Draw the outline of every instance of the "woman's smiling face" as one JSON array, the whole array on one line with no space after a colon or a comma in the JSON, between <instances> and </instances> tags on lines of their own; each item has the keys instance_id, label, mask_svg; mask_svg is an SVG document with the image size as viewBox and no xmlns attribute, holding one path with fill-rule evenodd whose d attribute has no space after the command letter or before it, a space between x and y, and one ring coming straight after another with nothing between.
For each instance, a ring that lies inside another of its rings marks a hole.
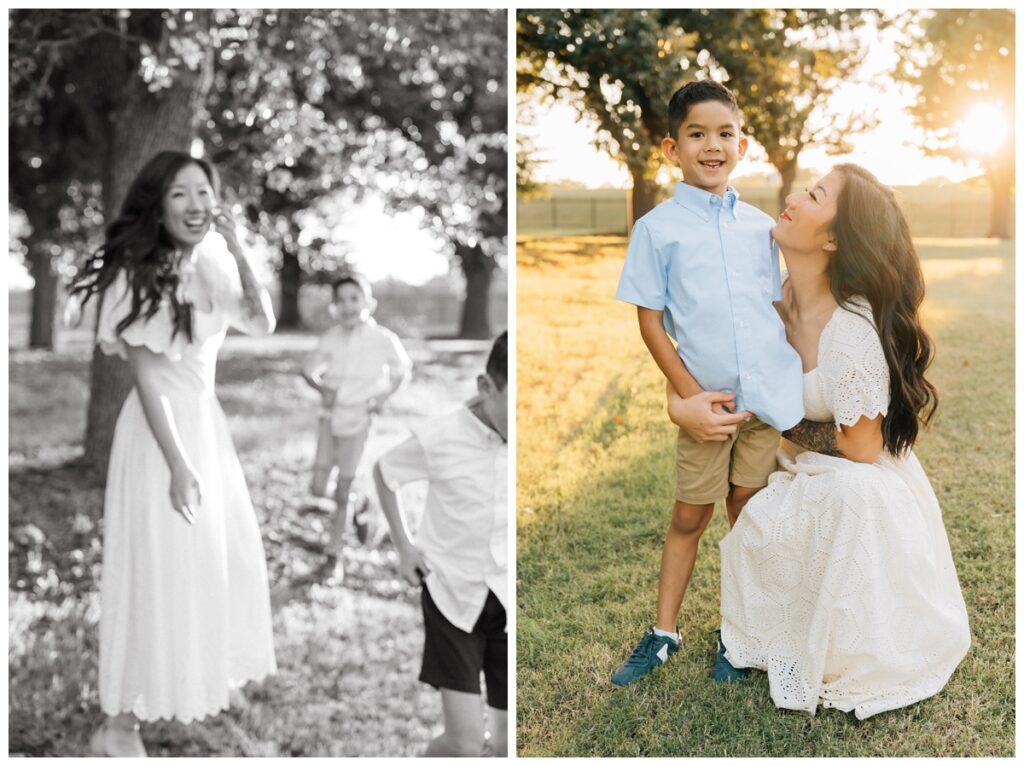
<instances>
[{"instance_id":1,"label":"woman's smiling face","mask_svg":"<svg viewBox=\"0 0 1024 766\"><path fill-rule=\"evenodd\" d=\"M782 249L801 252L834 251L837 247L831 228L836 214L838 196L844 185L844 179L840 173L832 171L808 189L790 194L786 199L787 205L772 230L773 237Z\"/></svg>"},{"instance_id":2,"label":"woman's smiling face","mask_svg":"<svg viewBox=\"0 0 1024 766\"><path fill-rule=\"evenodd\" d=\"M212 219L212 211L216 204L213 187L201 166L191 163L180 169L171 182L162 200L162 224L167 234L176 247L189 250L199 244L208 232Z\"/></svg>"}]
</instances>

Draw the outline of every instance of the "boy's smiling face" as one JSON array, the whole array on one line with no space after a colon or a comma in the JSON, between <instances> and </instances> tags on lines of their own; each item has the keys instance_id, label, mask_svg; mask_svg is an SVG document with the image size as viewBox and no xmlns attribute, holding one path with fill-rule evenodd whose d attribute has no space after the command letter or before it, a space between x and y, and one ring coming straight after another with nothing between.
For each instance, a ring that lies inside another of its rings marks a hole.
<instances>
[{"instance_id":1,"label":"boy's smiling face","mask_svg":"<svg viewBox=\"0 0 1024 766\"><path fill-rule=\"evenodd\" d=\"M743 157L747 149L748 140L740 135L738 116L728 105L720 101L708 100L693 105L681 123L676 137L666 137L662 142L662 150L667 159L681 168L684 181L690 185L720 196L724 194L728 184L728 180L739 159Z\"/></svg>"},{"instance_id":2,"label":"boy's smiling face","mask_svg":"<svg viewBox=\"0 0 1024 766\"><path fill-rule=\"evenodd\" d=\"M367 318L372 310L363 291L358 285L351 282L344 282L338 286L334 292L333 301L333 313L338 323L347 328L354 327Z\"/></svg>"}]
</instances>

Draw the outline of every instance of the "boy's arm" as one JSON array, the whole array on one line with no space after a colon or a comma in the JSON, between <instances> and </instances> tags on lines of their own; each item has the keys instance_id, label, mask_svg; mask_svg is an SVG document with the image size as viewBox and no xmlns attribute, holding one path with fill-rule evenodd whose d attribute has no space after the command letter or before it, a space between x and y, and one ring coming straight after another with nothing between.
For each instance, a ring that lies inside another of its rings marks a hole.
<instances>
[{"instance_id":1,"label":"boy's arm","mask_svg":"<svg viewBox=\"0 0 1024 766\"><path fill-rule=\"evenodd\" d=\"M413 542L404 511L397 493L389 484L383 473L382 464L389 455L385 455L374 464L373 474L379 500L390 530L391 536L399 556L399 574L412 585L419 585L430 572L422 554ZM400 451L408 442L395 449Z\"/></svg>"},{"instance_id":2,"label":"boy's arm","mask_svg":"<svg viewBox=\"0 0 1024 766\"><path fill-rule=\"evenodd\" d=\"M399 390L411 379L412 367L412 361L396 336L391 341L390 358L388 364L388 390L369 398L368 405L371 412L379 412L385 402Z\"/></svg>"},{"instance_id":3,"label":"boy's arm","mask_svg":"<svg viewBox=\"0 0 1024 766\"><path fill-rule=\"evenodd\" d=\"M641 335L652 357L673 388L681 397L686 398L703 392L702 388L686 367L664 327L662 310L655 310L638 306L637 311Z\"/></svg>"},{"instance_id":4,"label":"boy's arm","mask_svg":"<svg viewBox=\"0 0 1024 766\"><path fill-rule=\"evenodd\" d=\"M736 429L737 425L752 414L748 412L731 413L715 411L715 405L732 402L736 396L732 393L705 392L686 367L675 348L663 325L663 311L637 306L641 335L649 351L669 383L668 415L673 422L687 430L696 441L725 441Z\"/></svg>"},{"instance_id":5,"label":"boy's arm","mask_svg":"<svg viewBox=\"0 0 1024 766\"><path fill-rule=\"evenodd\" d=\"M316 349L309 356L304 363L301 373L303 379L325 399L324 404L330 406L333 402L334 389L326 385L323 378L328 366L328 361L325 348L327 338L323 337L319 342Z\"/></svg>"}]
</instances>

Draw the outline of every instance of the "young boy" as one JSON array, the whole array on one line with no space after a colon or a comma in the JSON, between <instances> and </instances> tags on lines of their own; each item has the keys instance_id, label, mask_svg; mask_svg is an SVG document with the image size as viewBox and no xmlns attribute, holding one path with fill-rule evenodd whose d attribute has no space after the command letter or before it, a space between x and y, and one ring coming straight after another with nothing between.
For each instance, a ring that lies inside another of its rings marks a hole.
<instances>
[{"instance_id":1,"label":"young boy","mask_svg":"<svg viewBox=\"0 0 1024 766\"><path fill-rule=\"evenodd\" d=\"M695 561L699 539L710 519L716 500L725 497L729 523L733 525L747 500L765 484L774 467L780 432L796 424L803 416L801 360L786 341L783 325L771 303L782 296L777 252L771 246L772 218L740 201L728 182L729 175L747 149L747 139L741 135L739 110L733 93L714 81L696 81L681 87L668 102L669 134L661 143L664 156L683 171L674 196L635 222L616 298L637 306L641 336L668 382L669 418L678 425L676 497L662 555L655 627L645 633L629 658L612 674L612 683L623 686L641 679L679 649L681 639L676 622ZM728 680L741 674L727 665L720 645L715 679Z\"/></svg>"},{"instance_id":2,"label":"young boy","mask_svg":"<svg viewBox=\"0 0 1024 766\"><path fill-rule=\"evenodd\" d=\"M412 436L379 459L374 474L379 497L399 554L399 573L411 584L422 584L425 643L420 680L441 690L445 732L431 741L424 754L430 756L507 755L507 635L505 606L507 597L507 333L501 333L492 346L484 374L477 378L478 396L459 409L415 429ZM396 492L399 486L417 480L429 481L425 510L413 543ZM481 671L485 675L489 740L486 750L480 682Z\"/></svg>"},{"instance_id":3,"label":"young boy","mask_svg":"<svg viewBox=\"0 0 1024 766\"><path fill-rule=\"evenodd\" d=\"M303 377L322 397L317 449L311 485L312 494L319 497L325 496L332 471L338 471L334 497L336 503L325 560L317 573L318 578L335 575L343 534L351 513L349 498L351 488L367 438L373 414L380 412L384 402L410 378L411 362L396 334L376 324L371 315L376 307L368 280L356 272L347 272L338 277L332 285L332 302L329 310L336 323L323 334L318 346L304 364ZM356 520L360 539L365 543L365 520Z\"/></svg>"}]
</instances>

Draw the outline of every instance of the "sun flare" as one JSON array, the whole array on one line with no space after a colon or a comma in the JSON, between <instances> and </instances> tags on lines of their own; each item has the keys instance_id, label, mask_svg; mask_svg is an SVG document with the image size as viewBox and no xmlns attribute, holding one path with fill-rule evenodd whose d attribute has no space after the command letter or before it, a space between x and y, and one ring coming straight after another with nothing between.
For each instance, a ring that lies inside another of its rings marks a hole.
<instances>
[{"instance_id":1,"label":"sun flare","mask_svg":"<svg viewBox=\"0 0 1024 766\"><path fill-rule=\"evenodd\" d=\"M994 153L1004 146L1009 130L1009 116L999 107L989 102L981 102L972 106L958 126L959 140L962 147L973 154L985 155Z\"/></svg>"}]
</instances>

